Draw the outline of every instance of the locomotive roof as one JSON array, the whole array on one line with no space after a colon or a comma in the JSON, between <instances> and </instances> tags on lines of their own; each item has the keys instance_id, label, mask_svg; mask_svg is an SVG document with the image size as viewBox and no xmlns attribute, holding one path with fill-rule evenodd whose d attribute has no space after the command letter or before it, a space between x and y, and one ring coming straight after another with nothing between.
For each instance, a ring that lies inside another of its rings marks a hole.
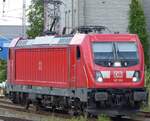
<instances>
[{"instance_id":1,"label":"locomotive roof","mask_svg":"<svg viewBox=\"0 0 150 121\"><path fill-rule=\"evenodd\" d=\"M64 35L64 37L56 36L45 36L41 37L37 37L34 39L30 39L22 40L18 41L16 45L17 47L32 46L37 45L35 46L42 45L50 45L48 46L57 45L65 45L69 44L72 39L72 37L70 36L65 37Z\"/></svg>"},{"instance_id":2,"label":"locomotive roof","mask_svg":"<svg viewBox=\"0 0 150 121\"><path fill-rule=\"evenodd\" d=\"M72 35L66 36L47 36L37 37L34 39L24 39L26 40L20 39L15 39L11 42L10 47L25 47L30 46L28 47L36 46L49 45L47 46L62 45L80 45L85 39L83 38L88 37L90 37L94 39L92 40L98 39L106 41L109 40L119 40L117 41L126 40L135 40L136 36L137 35L127 34L77 34L73 36Z\"/></svg>"},{"instance_id":3,"label":"locomotive roof","mask_svg":"<svg viewBox=\"0 0 150 121\"><path fill-rule=\"evenodd\" d=\"M106 41L104 42L109 41L134 41L138 40L137 37L137 35L135 34L77 34L71 39L73 40L69 43L72 45L79 45L85 40L84 38L90 39L92 41L98 40L102 41Z\"/></svg>"}]
</instances>

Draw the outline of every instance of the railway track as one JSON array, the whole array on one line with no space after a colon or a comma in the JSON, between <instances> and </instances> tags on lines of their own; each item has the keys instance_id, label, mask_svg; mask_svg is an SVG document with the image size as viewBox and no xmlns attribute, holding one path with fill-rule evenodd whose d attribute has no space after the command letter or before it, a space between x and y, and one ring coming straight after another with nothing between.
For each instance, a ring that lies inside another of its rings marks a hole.
<instances>
[{"instance_id":1,"label":"railway track","mask_svg":"<svg viewBox=\"0 0 150 121\"><path fill-rule=\"evenodd\" d=\"M116 118L112 118L112 121L150 121L150 112L146 112L142 111L140 112L135 115L128 117Z\"/></svg>"},{"instance_id":2,"label":"railway track","mask_svg":"<svg viewBox=\"0 0 150 121\"><path fill-rule=\"evenodd\" d=\"M0 98L0 116L10 118L10 117L14 118L18 118L32 121L48 121L46 120L51 119L55 117L59 117L57 118L62 120L60 121L68 121L66 120L70 121L69 120L71 117L64 113L55 112L55 113L50 112L41 110L40 111L36 111L34 107L34 106L31 105L28 111L27 109L26 111L25 107L11 103L12 102L5 98Z\"/></svg>"},{"instance_id":3,"label":"railway track","mask_svg":"<svg viewBox=\"0 0 150 121\"><path fill-rule=\"evenodd\" d=\"M0 119L5 119L4 121L9 118L14 119L14 121L18 121L20 120L18 119L23 119L19 121L45 121L46 121L55 117L57 117L55 121L61 121L59 120L64 121L69 121L69 119L73 118L67 114L68 113L58 112L53 112L41 110L39 111L35 111L35 109L33 105L30 106L29 110L26 110L25 107L15 104L14 104L9 100L5 98L0 98ZM117 117L115 118L111 118L112 121L150 121L150 113L148 112L140 112L138 115L138 117L134 119L134 116L133 118L125 117L121 118ZM89 121L96 121L96 119L94 118L90 118ZM57 119L58 117L58 120Z\"/></svg>"},{"instance_id":4,"label":"railway track","mask_svg":"<svg viewBox=\"0 0 150 121\"><path fill-rule=\"evenodd\" d=\"M0 121L30 121L32 120L28 120L16 118L11 118L13 117L9 118L11 117L6 117L0 116Z\"/></svg>"},{"instance_id":5,"label":"railway track","mask_svg":"<svg viewBox=\"0 0 150 121\"><path fill-rule=\"evenodd\" d=\"M138 114L141 116L145 117L150 118L150 112L146 112L142 111Z\"/></svg>"}]
</instances>

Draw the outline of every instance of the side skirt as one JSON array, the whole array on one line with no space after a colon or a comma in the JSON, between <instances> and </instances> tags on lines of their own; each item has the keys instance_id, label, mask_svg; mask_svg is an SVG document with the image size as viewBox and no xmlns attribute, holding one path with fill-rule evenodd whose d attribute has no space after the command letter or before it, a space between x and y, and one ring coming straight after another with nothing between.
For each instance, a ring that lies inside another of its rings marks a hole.
<instances>
[{"instance_id":1,"label":"side skirt","mask_svg":"<svg viewBox=\"0 0 150 121\"><path fill-rule=\"evenodd\" d=\"M60 96L74 98L79 98L81 102L87 102L87 95L88 89L83 88L75 89L67 88L69 89L55 88L46 87L30 86L18 85L8 84L7 82L6 87L7 93L12 92L19 92L26 93L34 95L45 95L56 96Z\"/></svg>"}]
</instances>

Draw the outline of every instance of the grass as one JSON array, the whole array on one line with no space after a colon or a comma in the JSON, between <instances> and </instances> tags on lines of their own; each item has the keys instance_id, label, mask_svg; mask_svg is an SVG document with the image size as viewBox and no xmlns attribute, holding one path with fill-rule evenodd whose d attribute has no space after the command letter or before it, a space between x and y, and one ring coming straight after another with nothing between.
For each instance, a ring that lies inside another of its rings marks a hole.
<instances>
[{"instance_id":1,"label":"grass","mask_svg":"<svg viewBox=\"0 0 150 121\"><path fill-rule=\"evenodd\" d=\"M51 118L50 116L48 120L47 118L40 121L87 121L87 118L83 117L84 116L78 117L74 117L71 119L59 118L55 116L52 116Z\"/></svg>"},{"instance_id":2,"label":"grass","mask_svg":"<svg viewBox=\"0 0 150 121\"><path fill-rule=\"evenodd\" d=\"M67 121L67 120L61 118L57 118L57 117L52 117L53 118L45 119L40 121ZM68 120L69 121L69 120Z\"/></svg>"},{"instance_id":3,"label":"grass","mask_svg":"<svg viewBox=\"0 0 150 121\"><path fill-rule=\"evenodd\" d=\"M44 119L40 121L87 121L87 118L81 117L75 117L77 118L73 117L72 119L58 118L56 117L52 117L48 119Z\"/></svg>"},{"instance_id":4,"label":"grass","mask_svg":"<svg viewBox=\"0 0 150 121\"><path fill-rule=\"evenodd\" d=\"M147 89L149 92L150 93L150 68L146 70L145 73L145 78L146 82L145 85ZM149 93L149 100L148 104L149 104L148 106L143 106L141 107L141 111L148 112L150 112L150 95Z\"/></svg>"},{"instance_id":5,"label":"grass","mask_svg":"<svg viewBox=\"0 0 150 121\"><path fill-rule=\"evenodd\" d=\"M73 118L70 120L68 121L87 121L87 118L82 116L81 117Z\"/></svg>"},{"instance_id":6,"label":"grass","mask_svg":"<svg viewBox=\"0 0 150 121\"><path fill-rule=\"evenodd\" d=\"M54 117L53 117L49 119L41 120L44 121L90 121L92 120L85 118L87 117L80 116L82 117L74 117L71 119L65 119ZM95 121L111 121L111 119L107 116L102 114L102 115L99 116L98 119L93 120Z\"/></svg>"},{"instance_id":7,"label":"grass","mask_svg":"<svg viewBox=\"0 0 150 121\"><path fill-rule=\"evenodd\" d=\"M111 121L111 119L106 115L103 114L98 117L98 121Z\"/></svg>"},{"instance_id":8,"label":"grass","mask_svg":"<svg viewBox=\"0 0 150 121\"><path fill-rule=\"evenodd\" d=\"M150 107L149 106L145 106L141 108L141 111L148 112L150 112Z\"/></svg>"}]
</instances>

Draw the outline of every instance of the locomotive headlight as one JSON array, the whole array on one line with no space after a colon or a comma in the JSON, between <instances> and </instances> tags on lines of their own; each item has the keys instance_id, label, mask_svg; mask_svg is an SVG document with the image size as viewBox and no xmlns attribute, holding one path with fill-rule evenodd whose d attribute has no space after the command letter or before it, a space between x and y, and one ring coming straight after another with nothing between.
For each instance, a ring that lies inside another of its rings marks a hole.
<instances>
[{"instance_id":1,"label":"locomotive headlight","mask_svg":"<svg viewBox=\"0 0 150 121\"><path fill-rule=\"evenodd\" d=\"M103 82L103 78L101 72L98 72L97 70L96 75L96 81L99 82Z\"/></svg>"},{"instance_id":2,"label":"locomotive headlight","mask_svg":"<svg viewBox=\"0 0 150 121\"><path fill-rule=\"evenodd\" d=\"M133 82L137 82L140 81L140 72L139 71L135 71L135 72L132 79Z\"/></svg>"}]
</instances>

